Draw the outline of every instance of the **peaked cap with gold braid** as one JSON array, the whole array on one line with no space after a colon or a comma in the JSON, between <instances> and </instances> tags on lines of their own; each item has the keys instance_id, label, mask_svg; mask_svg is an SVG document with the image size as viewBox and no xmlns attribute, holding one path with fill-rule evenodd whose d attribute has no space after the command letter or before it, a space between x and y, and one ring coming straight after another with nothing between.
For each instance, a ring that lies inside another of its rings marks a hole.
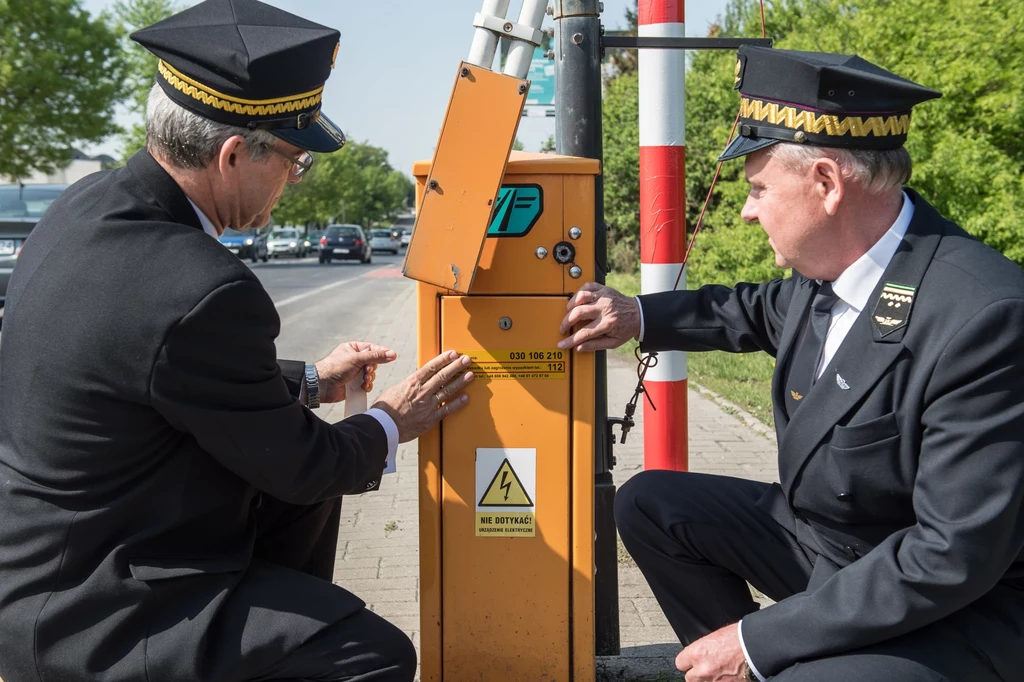
<instances>
[{"instance_id":1,"label":"peaked cap with gold braid","mask_svg":"<svg viewBox=\"0 0 1024 682\"><path fill-rule=\"evenodd\" d=\"M263 128L305 150L321 152L337 151L344 143L344 134L321 113L324 86L334 66L339 46L339 32L255 0L207 0L132 34L131 38L158 57L157 82L173 101L205 118L240 127Z\"/></svg>"},{"instance_id":2,"label":"peaked cap with gold braid","mask_svg":"<svg viewBox=\"0 0 1024 682\"><path fill-rule=\"evenodd\" d=\"M894 149L904 144L909 130L912 106L924 101L941 97L940 93L904 79L857 56L784 50L743 45L739 50L735 74L735 87L740 93L739 133L718 160L725 160L739 157L781 141L820 146L856 149Z\"/></svg>"}]
</instances>

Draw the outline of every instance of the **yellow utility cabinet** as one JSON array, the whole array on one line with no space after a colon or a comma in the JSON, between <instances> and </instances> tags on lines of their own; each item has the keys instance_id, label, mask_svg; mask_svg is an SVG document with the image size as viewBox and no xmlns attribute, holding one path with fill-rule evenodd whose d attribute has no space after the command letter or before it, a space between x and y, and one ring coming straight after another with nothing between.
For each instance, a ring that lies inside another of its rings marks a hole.
<instances>
[{"instance_id":1,"label":"yellow utility cabinet","mask_svg":"<svg viewBox=\"0 0 1024 682\"><path fill-rule=\"evenodd\" d=\"M469 405L420 439L421 672L424 682L590 681L594 676L593 520L594 355L558 350L559 327L568 299L582 283L595 279L594 223L596 160L512 152L486 225L459 224L458 183L433 178L429 161L415 164L419 211L429 191L447 192L451 214L420 216L406 259L406 274L418 282L418 354L421 363L450 348L472 356L476 380L468 387Z\"/></svg>"}]
</instances>

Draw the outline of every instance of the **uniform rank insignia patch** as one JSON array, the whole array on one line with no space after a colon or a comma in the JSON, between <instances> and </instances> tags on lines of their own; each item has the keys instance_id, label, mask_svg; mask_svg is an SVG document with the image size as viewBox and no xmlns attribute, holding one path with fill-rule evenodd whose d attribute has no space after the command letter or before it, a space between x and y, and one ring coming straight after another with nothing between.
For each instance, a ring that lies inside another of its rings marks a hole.
<instances>
[{"instance_id":1,"label":"uniform rank insignia patch","mask_svg":"<svg viewBox=\"0 0 1024 682\"><path fill-rule=\"evenodd\" d=\"M914 287L887 282L880 295L872 316L873 324L882 337L901 328L907 324L916 291Z\"/></svg>"}]
</instances>

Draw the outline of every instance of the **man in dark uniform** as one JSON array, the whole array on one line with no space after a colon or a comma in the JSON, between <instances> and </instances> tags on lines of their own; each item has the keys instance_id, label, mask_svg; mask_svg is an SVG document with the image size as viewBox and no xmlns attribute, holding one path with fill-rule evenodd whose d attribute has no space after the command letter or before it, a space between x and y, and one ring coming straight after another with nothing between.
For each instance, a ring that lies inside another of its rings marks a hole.
<instances>
[{"instance_id":1,"label":"man in dark uniform","mask_svg":"<svg viewBox=\"0 0 1024 682\"><path fill-rule=\"evenodd\" d=\"M393 351L366 343L344 343L319 363L277 361L274 343L281 324L273 303L253 273L215 240L224 229L264 225L286 182L297 182L313 160L308 152L333 152L345 138L320 110L323 89L337 54L339 33L253 0L208 0L132 36L161 59L147 112L147 147L120 169L90 176L67 190L35 228L10 282L0 363L0 674L6 682L87 680L120 681L364 680L407 682L415 677L415 650L404 633L367 610L360 598L331 583L337 523L330 523L341 495L374 490L399 442L412 440L465 403L468 359L445 353L381 396L368 412L330 425L309 410L322 402L340 402L351 379L371 388L375 365L395 359Z\"/></svg>"},{"instance_id":2,"label":"man in dark uniform","mask_svg":"<svg viewBox=\"0 0 1024 682\"><path fill-rule=\"evenodd\" d=\"M562 347L609 348L638 337L642 350L765 352L778 359L772 385L781 485L682 472L649 471L636 475L617 493L616 520L623 542L638 564L684 648L675 661L690 682L773 679L780 682L867 681L1017 682L1024 679L1024 278L1021 269L944 218L920 195L903 187L911 172L904 145L912 106L939 95L856 57L744 47L735 73L741 101L739 134L721 158L744 157L750 192L741 217L767 232L779 266L794 269L791 278L627 298L608 288L588 284L570 303L562 333L578 323L590 323L564 341ZM777 602L758 611L746 581Z\"/></svg>"}]
</instances>

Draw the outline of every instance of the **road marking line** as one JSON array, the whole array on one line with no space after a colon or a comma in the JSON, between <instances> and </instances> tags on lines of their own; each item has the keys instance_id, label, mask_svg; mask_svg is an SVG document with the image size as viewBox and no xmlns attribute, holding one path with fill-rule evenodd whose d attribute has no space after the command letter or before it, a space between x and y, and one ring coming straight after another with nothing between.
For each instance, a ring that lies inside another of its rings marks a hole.
<instances>
[{"instance_id":1,"label":"road marking line","mask_svg":"<svg viewBox=\"0 0 1024 682\"><path fill-rule=\"evenodd\" d=\"M367 273L359 275L342 280L307 291L303 293L292 296L275 303L275 307L279 308L309 297L338 287L344 284L363 278ZM378 268L374 268L375 269L368 272L372 272Z\"/></svg>"}]
</instances>

